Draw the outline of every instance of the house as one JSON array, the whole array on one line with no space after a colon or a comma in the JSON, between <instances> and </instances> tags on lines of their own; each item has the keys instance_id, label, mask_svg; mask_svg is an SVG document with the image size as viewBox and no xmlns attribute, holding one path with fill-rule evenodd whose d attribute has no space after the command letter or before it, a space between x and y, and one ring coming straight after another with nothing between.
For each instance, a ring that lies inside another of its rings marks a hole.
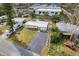
<instances>
[{"instance_id":1,"label":"house","mask_svg":"<svg viewBox=\"0 0 79 59\"><path fill-rule=\"evenodd\" d=\"M0 19L7 19L7 16L5 15L1 16L0 15Z\"/></svg>"},{"instance_id":2,"label":"house","mask_svg":"<svg viewBox=\"0 0 79 59\"><path fill-rule=\"evenodd\" d=\"M14 32L21 27L22 27L22 24L18 23L14 25L13 24L13 28Z\"/></svg>"},{"instance_id":3,"label":"house","mask_svg":"<svg viewBox=\"0 0 79 59\"><path fill-rule=\"evenodd\" d=\"M14 31L15 31L22 26L25 21L25 18L17 18L19 17L12 19L15 23L13 26Z\"/></svg>"},{"instance_id":4,"label":"house","mask_svg":"<svg viewBox=\"0 0 79 59\"><path fill-rule=\"evenodd\" d=\"M44 15L45 13L46 11L50 17L51 16L57 14L59 15L61 11L61 7L55 4L49 4L51 5L45 4L40 4L42 5L38 4L35 4L30 7L29 8L33 10L34 10L36 15Z\"/></svg>"},{"instance_id":5,"label":"house","mask_svg":"<svg viewBox=\"0 0 79 59\"><path fill-rule=\"evenodd\" d=\"M79 35L79 26L69 23L62 22L58 22L57 24L56 22L56 27L62 32L68 33L75 34Z\"/></svg>"},{"instance_id":6,"label":"house","mask_svg":"<svg viewBox=\"0 0 79 59\"><path fill-rule=\"evenodd\" d=\"M17 17L12 19L15 23L23 23L25 20L25 18L21 18Z\"/></svg>"},{"instance_id":7,"label":"house","mask_svg":"<svg viewBox=\"0 0 79 59\"><path fill-rule=\"evenodd\" d=\"M33 28L43 31L47 31L48 27L48 22L42 21L29 21L25 23L26 28Z\"/></svg>"}]
</instances>

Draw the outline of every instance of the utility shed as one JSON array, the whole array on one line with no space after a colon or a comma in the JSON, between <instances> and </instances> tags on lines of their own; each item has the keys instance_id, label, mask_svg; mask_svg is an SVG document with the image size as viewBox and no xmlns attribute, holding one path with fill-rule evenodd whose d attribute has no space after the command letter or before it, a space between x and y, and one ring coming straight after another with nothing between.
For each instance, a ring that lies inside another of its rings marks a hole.
<instances>
[{"instance_id":1,"label":"utility shed","mask_svg":"<svg viewBox=\"0 0 79 59\"><path fill-rule=\"evenodd\" d=\"M42 21L29 21L25 23L25 26L28 28L35 28L39 30L46 31L47 31L48 27L48 22Z\"/></svg>"}]
</instances>

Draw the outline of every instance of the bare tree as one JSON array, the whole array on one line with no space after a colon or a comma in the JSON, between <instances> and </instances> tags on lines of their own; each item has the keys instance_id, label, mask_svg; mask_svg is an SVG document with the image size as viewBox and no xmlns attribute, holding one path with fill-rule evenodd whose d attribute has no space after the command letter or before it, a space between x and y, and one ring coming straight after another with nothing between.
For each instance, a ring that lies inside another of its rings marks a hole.
<instances>
[{"instance_id":1,"label":"bare tree","mask_svg":"<svg viewBox=\"0 0 79 59\"><path fill-rule=\"evenodd\" d=\"M76 6L75 9L73 6L70 10L72 11L73 8L73 13L69 12L63 8L62 9L63 13L70 19L67 20L69 20L71 24L78 26L79 26L79 7ZM71 41L74 37L75 39L75 34L73 32L70 38ZM76 31L75 29L77 28L73 29L75 30L71 30L71 32Z\"/></svg>"}]
</instances>

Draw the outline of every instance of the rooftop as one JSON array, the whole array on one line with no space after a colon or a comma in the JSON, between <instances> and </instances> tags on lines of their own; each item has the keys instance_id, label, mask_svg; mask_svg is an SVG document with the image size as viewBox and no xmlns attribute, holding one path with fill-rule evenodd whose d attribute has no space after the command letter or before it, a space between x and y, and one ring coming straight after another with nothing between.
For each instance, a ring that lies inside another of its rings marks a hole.
<instances>
[{"instance_id":1,"label":"rooftop","mask_svg":"<svg viewBox=\"0 0 79 59\"><path fill-rule=\"evenodd\" d=\"M25 25L31 25L41 27L47 27L48 23L49 22L41 21L28 21L28 23L27 21Z\"/></svg>"},{"instance_id":2,"label":"rooftop","mask_svg":"<svg viewBox=\"0 0 79 59\"><path fill-rule=\"evenodd\" d=\"M61 7L55 4L49 4L51 5L45 4L40 5L42 4L35 4L30 7L28 8L39 9L60 9Z\"/></svg>"},{"instance_id":3,"label":"rooftop","mask_svg":"<svg viewBox=\"0 0 79 59\"><path fill-rule=\"evenodd\" d=\"M55 9L57 8L53 9L37 9L37 11L61 11L61 9Z\"/></svg>"},{"instance_id":4,"label":"rooftop","mask_svg":"<svg viewBox=\"0 0 79 59\"><path fill-rule=\"evenodd\" d=\"M16 22L22 22L26 19L24 18L20 18L19 17L11 19Z\"/></svg>"}]
</instances>

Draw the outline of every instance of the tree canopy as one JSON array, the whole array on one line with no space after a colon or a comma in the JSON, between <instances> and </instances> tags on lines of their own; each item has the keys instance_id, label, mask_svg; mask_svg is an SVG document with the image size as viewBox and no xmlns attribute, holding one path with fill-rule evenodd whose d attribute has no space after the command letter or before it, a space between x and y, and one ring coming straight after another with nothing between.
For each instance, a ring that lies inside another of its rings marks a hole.
<instances>
[{"instance_id":1,"label":"tree canopy","mask_svg":"<svg viewBox=\"0 0 79 59\"><path fill-rule=\"evenodd\" d=\"M13 27L14 22L12 21L13 17L13 11L12 4L8 3L4 3L6 4L3 4L4 11L6 16L7 16L7 25L11 27Z\"/></svg>"}]
</instances>

